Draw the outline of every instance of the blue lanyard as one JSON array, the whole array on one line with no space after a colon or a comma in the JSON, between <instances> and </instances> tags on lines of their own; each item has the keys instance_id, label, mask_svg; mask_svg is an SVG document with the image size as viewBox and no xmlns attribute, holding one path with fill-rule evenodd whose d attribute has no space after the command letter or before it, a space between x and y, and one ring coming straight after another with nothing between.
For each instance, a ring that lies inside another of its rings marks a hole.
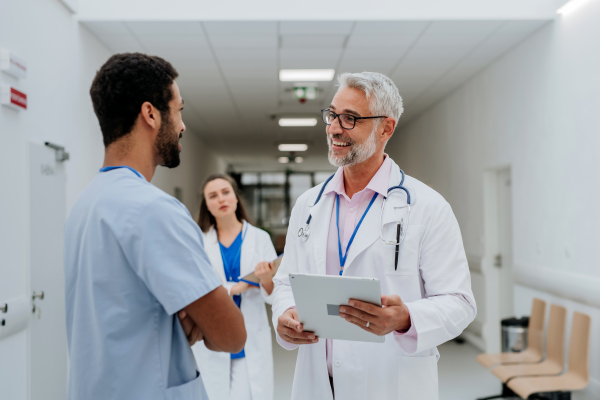
<instances>
[{"instance_id":1,"label":"blue lanyard","mask_svg":"<svg viewBox=\"0 0 600 400\"><path fill-rule=\"evenodd\" d=\"M340 265L340 270L339 275L342 275L345 264L350 247L353 242L354 238L362 223L364 219L374 202L378 195L377 191L373 196L367 208L363 214L352 235L350 239L346 248L346 253L347 254L343 255L341 243L340 239L339 226L339 194L337 195L336 210L336 220L338 240L338 245Z\"/></svg>"},{"instance_id":2,"label":"blue lanyard","mask_svg":"<svg viewBox=\"0 0 600 400\"><path fill-rule=\"evenodd\" d=\"M107 172L112 170L119 169L123 168L128 169L135 173L136 175L142 179L144 179L142 175L139 172L132 168L128 166L108 166L110 167L105 167L100 169L99 172Z\"/></svg>"}]
</instances>

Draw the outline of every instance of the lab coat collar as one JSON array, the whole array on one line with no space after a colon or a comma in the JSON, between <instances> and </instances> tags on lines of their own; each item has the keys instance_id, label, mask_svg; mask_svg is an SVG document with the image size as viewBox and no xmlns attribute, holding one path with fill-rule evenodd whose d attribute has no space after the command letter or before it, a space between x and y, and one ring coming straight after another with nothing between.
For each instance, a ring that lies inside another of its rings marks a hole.
<instances>
[{"instance_id":1,"label":"lab coat collar","mask_svg":"<svg viewBox=\"0 0 600 400\"><path fill-rule=\"evenodd\" d=\"M391 223L395 223L406 214L407 206L406 196L401 193L391 195L387 201L383 216L381 214L381 209L383 202L383 197L379 195L365 218L361 227L358 231L352 246L349 251L347 262L345 269L353 268L352 265L353 260L380 238L381 224L385 225ZM388 187L398 186L401 180L401 174L398 165L392 161L392 168L388 184ZM414 191L407 187L411 194L411 201L414 205L413 197ZM404 186L406 187L409 179L405 179Z\"/></svg>"},{"instance_id":2,"label":"lab coat collar","mask_svg":"<svg viewBox=\"0 0 600 400\"><path fill-rule=\"evenodd\" d=\"M213 225L205 235L205 239L204 244L205 246L205 250L214 270L219 277L222 283L224 283L227 281L224 270L224 267L221 256L217 233Z\"/></svg>"},{"instance_id":3,"label":"lab coat collar","mask_svg":"<svg viewBox=\"0 0 600 400\"><path fill-rule=\"evenodd\" d=\"M384 226L392 222L397 223L406 215L408 208L407 197L404 191L400 190L394 190L389 196L385 205L385 209L383 213L382 220ZM388 183L388 187L398 186L402 178L400 171L400 169L397 164L393 163L392 167L392 171L390 175L390 179ZM415 205L417 198L417 193L410 183L410 178L405 177L404 186L409 190L411 197L411 208ZM381 212L380 208L378 211Z\"/></svg>"},{"instance_id":4,"label":"lab coat collar","mask_svg":"<svg viewBox=\"0 0 600 400\"><path fill-rule=\"evenodd\" d=\"M387 196L387 186L393 162L388 155L384 153L384 161L376 173L369 182L365 189L369 189L383 196ZM345 191L344 180L344 167L339 167L334 176L324 191L324 195L334 192L337 194L342 195L349 201L350 201Z\"/></svg>"},{"instance_id":5,"label":"lab coat collar","mask_svg":"<svg viewBox=\"0 0 600 400\"><path fill-rule=\"evenodd\" d=\"M390 223L399 221L406 212L407 208L407 200L402 191L396 191L388 199L382 218L381 213L383 197L379 195L364 220L349 251L345 270L349 268L356 257L370 246L379 238L381 222L385 225ZM327 249L330 221L332 213L333 202L335 198L329 189L329 195L323 195L318 203L313 206L316 196L308 203L309 211L312 216L311 223L311 234L309 241L313 247L313 261L317 268L317 274L326 275L326 265ZM392 164L388 187L397 186L401 180L400 167L390 158ZM411 202L414 206L416 199L416 194L409 184L407 177L403 185L411 192Z\"/></svg>"},{"instance_id":6,"label":"lab coat collar","mask_svg":"<svg viewBox=\"0 0 600 400\"><path fill-rule=\"evenodd\" d=\"M318 203L309 209L310 214L312 215L310 227L310 236L308 240L313 247L313 261L317 268L317 273L321 275L326 275L326 257L329 228L334 196L330 194L331 195L323 195ZM314 205L314 201L312 201L309 205L310 206Z\"/></svg>"}]
</instances>

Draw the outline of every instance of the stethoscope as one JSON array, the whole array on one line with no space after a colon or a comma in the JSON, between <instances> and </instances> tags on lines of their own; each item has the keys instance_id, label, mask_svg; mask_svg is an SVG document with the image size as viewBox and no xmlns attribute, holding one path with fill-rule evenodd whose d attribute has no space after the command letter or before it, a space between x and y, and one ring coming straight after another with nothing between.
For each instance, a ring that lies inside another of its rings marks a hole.
<instances>
[{"instance_id":1,"label":"stethoscope","mask_svg":"<svg viewBox=\"0 0 600 400\"><path fill-rule=\"evenodd\" d=\"M402 177L401 181L399 185L388 188L387 196L384 196L381 208L380 217L380 239L387 245L400 245L404 240L408 231L410 216L411 197L409 191L403 185L405 178L404 172L400 169ZM383 236L383 217L386 201L394 190L400 190L405 192L407 196L408 213L407 214L407 222L405 226L403 219L399 222L401 232L399 238L395 241L386 240ZM312 218L312 214L310 214L304 227L299 229L298 236L303 242L307 241L311 234L310 223ZM313 206L314 207L319 201L327 185L335 175L334 174L328 178L323 185ZM401 229L405 227L406 225L406 229Z\"/></svg>"}]
</instances>

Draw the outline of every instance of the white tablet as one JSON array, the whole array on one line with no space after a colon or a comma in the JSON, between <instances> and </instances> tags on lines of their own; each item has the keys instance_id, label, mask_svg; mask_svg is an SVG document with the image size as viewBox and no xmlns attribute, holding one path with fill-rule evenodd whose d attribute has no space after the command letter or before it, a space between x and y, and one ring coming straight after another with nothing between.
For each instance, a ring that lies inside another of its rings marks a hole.
<instances>
[{"instance_id":1,"label":"white tablet","mask_svg":"<svg viewBox=\"0 0 600 400\"><path fill-rule=\"evenodd\" d=\"M349 299L354 299L374 304L381 306L380 280L373 278L365 278L291 273L289 276L298 314L305 331L314 332L317 337L321 338L382 343L386 340L384 336L378 336L362 329L339 316L339 306L348 304Z\"/></svg>"}]
</instances>

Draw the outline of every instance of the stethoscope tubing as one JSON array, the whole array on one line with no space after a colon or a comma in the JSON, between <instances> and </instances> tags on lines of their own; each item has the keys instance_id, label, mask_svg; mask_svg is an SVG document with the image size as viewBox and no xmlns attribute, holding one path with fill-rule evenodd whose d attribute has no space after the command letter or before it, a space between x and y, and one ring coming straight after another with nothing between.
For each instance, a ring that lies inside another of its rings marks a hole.
<instances>
[{"instance_id":1,"label":"stethoscope tubing","mask_svg":"<svg viewBox=\"0 0 600 400\"><path fill-rule=\"evenodd\" d=\"M387 196L384 196L381 208L380 217L380 239L387 245L398 245L402 244L408 232L408 228L410 223L410 215L412 199L409 190L403 186L405 178L405 173L400 169L402 177L399 185L388 188ZM399 242L392 241L388 241L383 238L383 214L386 202L390 195L395 190L401 190L405 192L407 196L408 213L407 214L407 221L406 226L402 220L398 222L401 224L401 236ZM299 229L298 234L302 241L307 241L310 236L310 223L312 218L312 214L310 214L304 227ZM326 180L321 188L313 207L318 203L327 185L333 178L336 174L333 174Z\"/></svg>"}]
</instances>

